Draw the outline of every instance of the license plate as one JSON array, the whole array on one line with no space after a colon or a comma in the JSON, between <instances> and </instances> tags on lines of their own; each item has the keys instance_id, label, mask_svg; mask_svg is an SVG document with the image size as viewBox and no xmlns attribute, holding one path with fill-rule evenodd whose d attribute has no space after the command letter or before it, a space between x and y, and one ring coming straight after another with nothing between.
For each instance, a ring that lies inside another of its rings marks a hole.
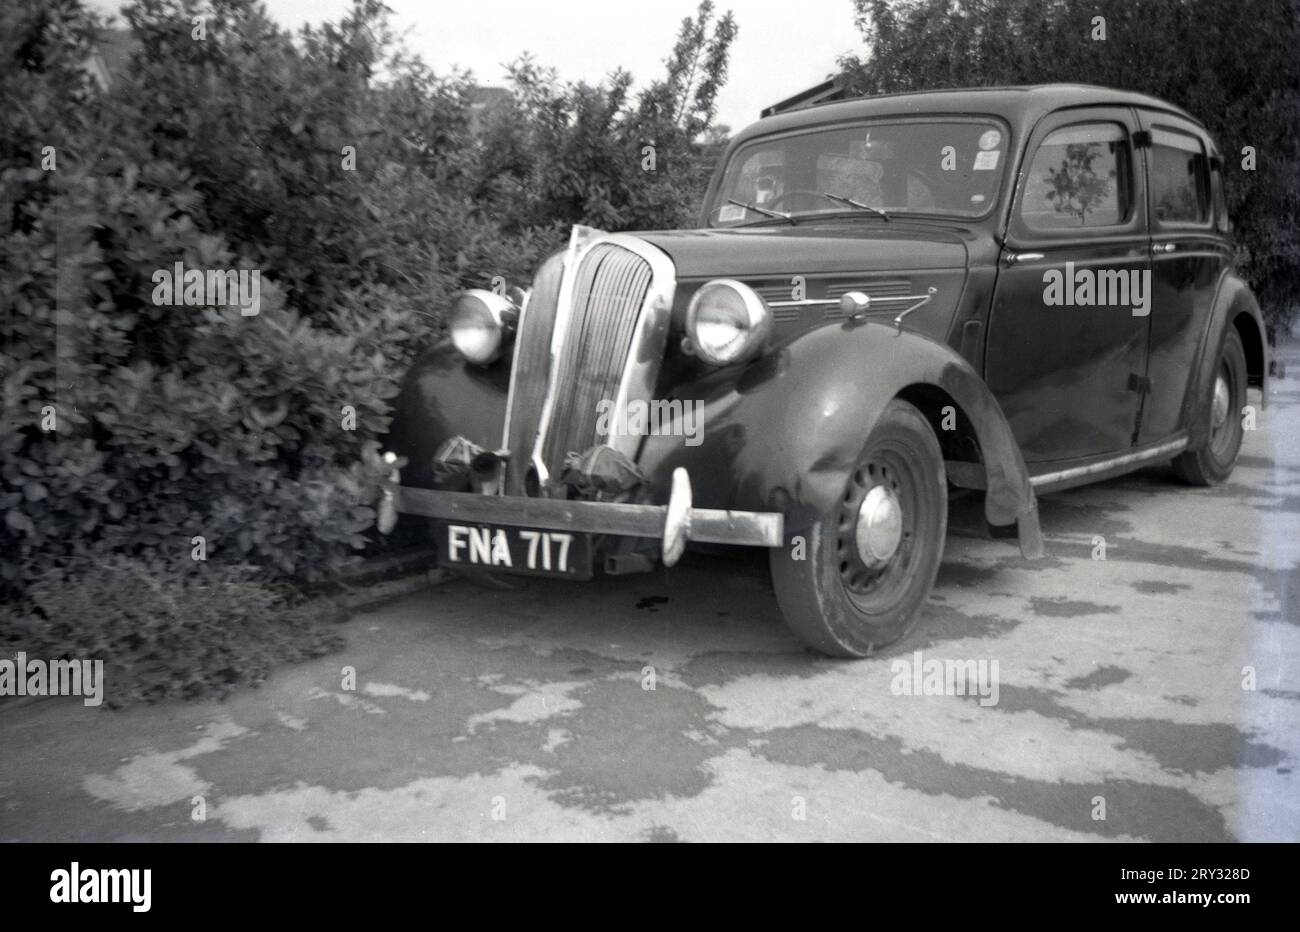
<instances>
[{"instance_id":1,"label":"license plate","mask_svg":"<svg viewBox=\"0 0 1300 932\"><path fill-rule=\"evenodd\" d=\"M592 578L592 559L590 534L476 524L462 524L438 521L438 564L443 567L480 568L504 572L583 579Z\"/></svg>"}]
</instances>

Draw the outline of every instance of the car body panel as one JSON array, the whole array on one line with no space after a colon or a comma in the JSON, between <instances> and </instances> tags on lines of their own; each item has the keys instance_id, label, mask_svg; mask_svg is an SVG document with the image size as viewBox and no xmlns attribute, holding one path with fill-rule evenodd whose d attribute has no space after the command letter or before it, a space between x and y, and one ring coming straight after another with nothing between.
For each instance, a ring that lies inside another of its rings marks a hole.
<instances>
[{"instance_id":1,"label":"car body panel","mask_svg":"<svg viewBox=\"0 0 1300 932\"><path fill-rule=\"evenodd\" d=\"M1131 308L1048 305L1045 300L1045 276L1052 273L1072 277L1076 273L1150 273L1145 184L1132 137L1139 127L1129 107L1075 107L1045 116L1034 128L1020 157L1020 168L988 330L984 370L987 382L1002 406L1028 463L1122 453L1132 445L1141 408L1140 379L1145 376L1150 314L1135 317ZM1025 223L1019 209L1030 187L1043 182L1029 177L1030 163L1042 142L1053 132L1095 124L1118 125L1129 141L1129 211L1124 221L1113 226L1034 230Z\"/></svg>"},{"instance_id":2,"label":"car body panel","mask_svg":"<svg viewBox=\"0 0 1300 932\"><path fill-rule=\"evenodd\" d=\"M960 239L948 231L898 223L829 222L818 227L778 224L742 228L636 233L661 249L675 261L679 281L726 276L737 278L774 275L855 273L860 272L964 268L968 257Z\"/></svg>"},{"instance_id":3,"label":"car body panel","mask_svg":"<svg viewBox=\"0 0 1300 932\"><path fill-rule=\"evenodd\" d=\"M1206 217L1200 222L1169 223L1156 218L1148 188L1148 208L1151 216L1149 233L1153 295L1147 374L1149 385L1143 408L1139 442L1151 442L1185 426L1184 407L1194 386L1199 350L1208 337L1206 328L1211 319L1220 279L1231 264L1232 254L1229 240L1220 232L1213 200L1206 190ZM1200 126L1172 114L1138 108L1136 112L1144 131L1170 129L1198 139L1204 149L1206 158L1217 155L1213 142ZM1148 174L1154 170L1149 147L1142 151Z\"/></svg>"}]
</instances>

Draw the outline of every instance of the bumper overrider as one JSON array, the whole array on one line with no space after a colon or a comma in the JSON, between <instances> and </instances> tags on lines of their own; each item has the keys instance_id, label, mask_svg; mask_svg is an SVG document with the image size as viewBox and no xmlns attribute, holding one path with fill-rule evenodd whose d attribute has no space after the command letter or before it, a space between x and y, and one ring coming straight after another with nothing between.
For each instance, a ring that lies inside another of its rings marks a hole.
<instances>
[{"instance_id":1,"label":"bumper overrider","mask_svg":"<svg viewBox=\"0 0 1300 932\"><path fill-rule=\"evenodd\" d=\"M398 512L441 520L579 533L661 540L663 565L672 566L679 560L687 542L766 547L778 547L784 543L784 517L781 513L694 508L688 471L679 467L673 473L669 502L663 505L591 501L438 490L401 486L395 475L389 482L380 505L380 526L392 526Z\"/></svg>"}]
</instances>

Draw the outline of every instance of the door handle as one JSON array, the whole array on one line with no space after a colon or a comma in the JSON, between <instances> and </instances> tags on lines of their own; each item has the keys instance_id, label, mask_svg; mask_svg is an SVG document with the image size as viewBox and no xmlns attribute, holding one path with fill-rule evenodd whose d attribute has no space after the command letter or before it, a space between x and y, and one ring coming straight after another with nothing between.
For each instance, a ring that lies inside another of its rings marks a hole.
<instances>
[{"instance_id":1,"label":"door handle","mask_svg":"<svg viewBox=\"0 0 1300 932\"><path fill-rule=\"evenodd\" d=\"M1151 247L1151 252L1154 254L1170 253L1175 251L1178 246L1174 243L1153 243Z\"/></svg>"},{"instance_id":2,"label":"door handle","mask_svg":"<svg viewBox=\"0 0 1300 932\"><path fill-rule=\"evenodd\" d=\"M1036 252L1026 252L1024 253L1009 253L1004 256L1003 260L1004 266L1011 267L1021 262L1042 260L1044 258L1044 254Z\"/></svg>"}]
</instances>

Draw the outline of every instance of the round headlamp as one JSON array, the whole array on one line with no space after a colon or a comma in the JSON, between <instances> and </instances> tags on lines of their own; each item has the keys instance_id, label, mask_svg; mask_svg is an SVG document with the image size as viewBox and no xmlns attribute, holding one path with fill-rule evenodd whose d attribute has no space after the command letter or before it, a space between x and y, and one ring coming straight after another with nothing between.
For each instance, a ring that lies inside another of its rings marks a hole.
<instances>
[{"instance_id":1,"label":"round headlamp","mask_svg":"<svg viewBox=\"0 0 1300 932\"><path fill-rule=\"evenodd\" d=\"M749 360L758 354L765 345L772 326L772 313L760 296L749 286L731 279L718 279L705 283L692 298L687 310L686 329L692 352L712 365L727 365Z\"/></svg>"},{"instance_id":2,"label":"round headlamp","mask_svg":"<svg viewBox=\"0 0 1300 932\"><path fill-rule=\"evenodd\" d=\"M448 327L452 341L457 350L470 362L486 366L498 358L512 336L518 315L515 305L505 296L481 289L472 289L461 293L454 302L448 318Z\"/></svg>"}]
</instances>

